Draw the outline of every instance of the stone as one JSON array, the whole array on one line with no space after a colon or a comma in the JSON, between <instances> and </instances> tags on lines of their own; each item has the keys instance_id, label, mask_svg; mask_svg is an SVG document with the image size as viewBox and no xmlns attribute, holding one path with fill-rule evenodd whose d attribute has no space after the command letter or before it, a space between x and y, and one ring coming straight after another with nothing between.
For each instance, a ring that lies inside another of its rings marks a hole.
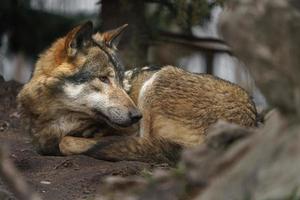
<instances>
[{"instance_id":1,"label":"stone","mask_svg":"<svg viewBox=\"0 0 300 200\"><path fill-rule=\"evenodd\" d=\"M298 1L278 0L229 0L227 8L220 18L220 28L225 40L232 48L235 55L246 64L254 78L258 86L267 99L268 103L272 106L277 107L284 115L298 118L300 114L300 67L300 11Z\"/></svg>"}]
</instances>

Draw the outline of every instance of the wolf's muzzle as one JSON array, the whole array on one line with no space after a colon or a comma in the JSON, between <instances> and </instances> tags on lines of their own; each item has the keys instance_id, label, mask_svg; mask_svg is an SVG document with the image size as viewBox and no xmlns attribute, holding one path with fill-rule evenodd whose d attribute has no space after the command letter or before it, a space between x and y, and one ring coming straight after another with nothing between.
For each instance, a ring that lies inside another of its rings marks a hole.
<instances>
[{"instance_id":1,"label":"wolf's muzzle","mask_svg":"<svg viewBox=\"0 0 300 200\"><path fill-rule=\"evenodd\" d=\"M131 120L132 125L133 124L138 122L142 117L142 116L141 112L137 109L131 109L133 110L129 111L129 116Z\"/></svg>"},{"instance_id":2,"label":"wolf's muzzle","mask_svg":"<svg viewBox=\"0 0 300 200\"><path fill-rule=\"evenodd\" d=\"M131 108L127 109L123 108L110 107L108 110L108 114L107 118L109 119L109 122L118 126L125 127L127 127L133 124L138 122L142 117L142 115L140 111L136 108Z\"/></svg>"}]
</instances>

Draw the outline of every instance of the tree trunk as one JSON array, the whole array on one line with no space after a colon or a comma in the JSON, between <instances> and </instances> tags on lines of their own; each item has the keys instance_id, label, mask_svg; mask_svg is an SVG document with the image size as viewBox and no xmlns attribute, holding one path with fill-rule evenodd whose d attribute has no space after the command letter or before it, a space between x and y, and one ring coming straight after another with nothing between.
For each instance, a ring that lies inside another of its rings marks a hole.
<instances>
[{"instance_id":1,"label":"tree trunk","mask_svg":"<svg viewBox=\"0 0 300 200\"><path fill-rule=\"evenodd\" d=\"M102 6L101 15L102 22L101 27L102 30L108 30L119 26L123 24L128 23L129 24L128 29L125 33L120 43L119 49L124 62L125 66L129 68L134 67L141 67L147 64L147 58L149 43L150 32L148 27L146 23L145 15L145 4L141 1L132 1L110 0L102 0L101 2Z\"/></svg>"}]
</instances>

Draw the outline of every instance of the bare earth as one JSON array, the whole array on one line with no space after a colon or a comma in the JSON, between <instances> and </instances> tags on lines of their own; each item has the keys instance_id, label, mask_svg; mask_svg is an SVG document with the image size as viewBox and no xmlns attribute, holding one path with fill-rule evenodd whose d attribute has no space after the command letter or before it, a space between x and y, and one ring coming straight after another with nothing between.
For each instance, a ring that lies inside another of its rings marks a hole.
<instances>
[{"instance_id":1,"label":"bare earth","mask_svg":"<svg viewBox=\"0 0 300 200\"><path fill-rule=\"evenodd\" d=\"M31 145L29 136L22 130L19 117L17 111L16 96L21 86L14 82L4 82L0 76L0 146L5 145L9 147L10 152L9 156L15 164L17 168L23 175L31 187L41 195L44 199L51 200L57 200L61 199L65 200L72 199L89 199L93 198L102 179L108 175L117 175L124 176L140 174L143 170L153 168L150 164L138 162L109 162L98 160L84 156L57 157L51 156L42 156L36 153ZM2 191L6 192L7 188L0 181L0 200Z\"/></svg>"}]
</instances>

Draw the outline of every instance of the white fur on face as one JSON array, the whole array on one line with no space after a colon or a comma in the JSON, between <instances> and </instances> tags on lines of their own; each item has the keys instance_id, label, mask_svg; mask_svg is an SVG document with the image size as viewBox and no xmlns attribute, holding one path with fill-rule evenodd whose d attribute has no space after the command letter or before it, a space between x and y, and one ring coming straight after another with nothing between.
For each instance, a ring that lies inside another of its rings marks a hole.
<instances>
[{"instance_id":1,"label":"white fur on face","mask_svg":"<svg viewBox=\"0 0 300 200\"><path fill-rule=\"evenodd\" d=\"M87 84L76 84L68 83L63 86L63 88L64 92L68 98L73 99L72 104L75 103L81 105L85 105L90 108L96 109L105 112L105 107L106 109L109 105L109 99L105 89L101 92L97 91L92 91L86 88Z\"/></svg>"},{"instance_id":2,"label":"white fur on face","mask_svg":"<svg viewBox=\"0 0 300 200\"><path fill-rule=\"evenodd\" d=\"M109 105L109 99L107 95L106 94L102 94L99 92L93 92L89 94L87 94L84 98L85 103L86 101L87 106L95 108L97 108L104 111Z\"/></svg>"},{"instance_id":3,"label":"white fur on face","mask_svg":"<svg viewBox=\"0 0 300 200\"><path fill-rule=\"evenodd\" d=\"M63 86L64 93L70 98L75 99L79 97L83 91L84 85L82 84L77 85L75 84L68 83Z\"/></svg>"}]
</instances>

